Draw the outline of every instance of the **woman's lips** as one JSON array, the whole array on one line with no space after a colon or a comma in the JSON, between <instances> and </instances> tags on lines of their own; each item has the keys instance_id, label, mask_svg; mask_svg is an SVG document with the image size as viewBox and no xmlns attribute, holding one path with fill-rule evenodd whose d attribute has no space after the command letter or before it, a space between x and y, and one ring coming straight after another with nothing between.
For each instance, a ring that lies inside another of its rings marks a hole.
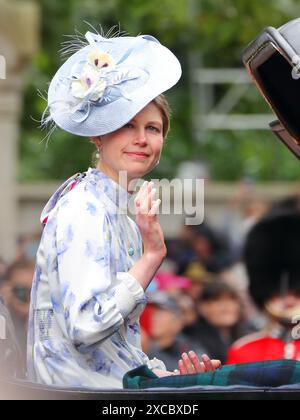
<instances>
[{"instance_id":1,"label":"woman's lips","mask_svg":"<svg viewBox=\"0 0 300 420\"><path fill-rule=\"evenodd\" d=\"M126 153L128 156L140 159L144 159L148 158L148 155L142 153L138 153L126 152Z\"/></svg>"}]
</instances>

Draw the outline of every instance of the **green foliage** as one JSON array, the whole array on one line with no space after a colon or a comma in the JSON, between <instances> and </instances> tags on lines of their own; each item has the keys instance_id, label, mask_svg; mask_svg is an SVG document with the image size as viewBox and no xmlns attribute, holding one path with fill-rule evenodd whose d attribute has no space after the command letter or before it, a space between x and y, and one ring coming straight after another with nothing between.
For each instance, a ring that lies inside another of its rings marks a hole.
<instances>
[{"instance_id":1,"label":"green foliage","mask_svg":"<svg viewBox=\"0 0 300 420\"><path fill-rule=\"evenodd\" d=\"M277 141L272 133L267 131L237 131L229 135L226 131L215 133L209 133L208 137L202 144L200 154L204 160L208 162L213 179L233 181L244 178L250 178L261 181L276 180L291 180L299 179L300 175L300 170L299 161L281 144Z\"/></svg>"},{"instance_id":2,"label":"green foliage","mask_svg":"<svg viewBox=\"0 0 300 420\"><path fill-rule=\"evenodd\" d=\"M297 0L253 0L249 1L233 0L82 0L39 0L42 14L41 47L35 56L28 72L20 144L20 157L19 178L23 180L60 179L69 177L73 173L84 170L90 165L93 148L88 139L76 138L58 129L53 134L46 149L45 133L40 131L36 120L40 119L46 104L37 94L37 90L46 91L48 83L62 62L58 52L64 34L73 34L76 28L81 34L90 29L85 20L98 29L100 22L105 32L112 26L120 23L121 29L133 35L148 33L158 37L164 43L178 56L183 66L183 77L175 89L171 90L167 95L173 109L172 130L165 144L161 163L150 177L172 177L176 175L177 165L185 160L204 160L209 164L213 178L220 180L234 180L244 176L252 176L259 180L282 179L296 179L299 175L298 162L267 132L205 132L200 142L196 140L191 126L192 104L190 92L190 78L189 53L200 56L205 67L241 67L241 56L243 48L266 26L278 26L297 16L300 11ZM254 88L249 94L248 100L238 105L236 112L265 112L267 108Z\"/></svg>"}]
</instances>

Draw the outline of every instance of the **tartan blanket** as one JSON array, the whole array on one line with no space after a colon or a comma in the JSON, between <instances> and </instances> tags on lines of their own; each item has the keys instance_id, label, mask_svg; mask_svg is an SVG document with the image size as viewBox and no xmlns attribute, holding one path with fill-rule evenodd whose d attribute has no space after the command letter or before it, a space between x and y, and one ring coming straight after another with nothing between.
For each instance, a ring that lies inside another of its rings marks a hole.
<instances>
[{"instance_id":1,"label":"tartan blanket","mask_svg":"<svg viewBox=\"0 0 300 420\"><path fill-rule=\"evenodd\" d=\"M215 371L200 374L171 376L162 378L158 378L147 366L141 366L126 373L123 378L123 385L124 389L168 388L180 388L194 386L214 386L221 387L237 385L243 386L262 387L278 387L291 384L299 384L300 389L300 362L288 360L279 360L277 361L268 361L235 365L226 365Z\"/></svg>"}]
</instances>

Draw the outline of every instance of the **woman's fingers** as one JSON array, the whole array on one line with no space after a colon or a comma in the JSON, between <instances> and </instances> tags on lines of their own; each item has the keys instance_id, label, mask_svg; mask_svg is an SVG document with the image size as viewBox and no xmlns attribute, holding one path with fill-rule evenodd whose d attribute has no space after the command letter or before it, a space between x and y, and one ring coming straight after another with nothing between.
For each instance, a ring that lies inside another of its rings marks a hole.
<instances>
[{"instance_id":1,"label":"woman's fingers","mask_svg":"<svg viewBox=\"0 0 300 420\"><path fill-rule=\"evenodd\" d=\"M135 204L137 208L141 214L149 214L147 213L151 210L153 203L153 199L157 189L153 189L154 183L152 182L145 182L142 186L140 190L135 199Z\"/></svg>"},{"instance_id":2,"label":"woman's fingers","mask_svg":"<svg viewBox=\"0 0 300 420\"><path fill-rule=\"evenodd\" d=\"M148 187L148 183L146 180L141 187L134 201L135 201L135 204L139 206L141 202L141 200L146 190L147 185Z\"/></svg>"},{"instance_id":3,"label":"woman's fingers","mask_svg":"<svg viewBox=\"0 0 300 420\"><path fill-rule=\"evenodd\" d=\"M182 356L182 360L187 373L190 374L196 373L196 371L195 367L188 354L187 353L183 353Z\"/></svg>"},{"instance_id":4,"label":"woman's fingers","mask_svg":"<svg viewBox=\"0 0 300 420\"><path fill-rule=\"evenodd\" d=\"M149 193L144 202L144 205L143 209L145 212L145 214L148 214L150 212L153 205L154 199L156 193L156 189L152 189Z\"/></svg>"},{"instance_id":5,"label":"woman's fingers","mask_svg":"<svg viewBox=\"0 0 300 420\"><path fill-rule=\"evenodd\" d=\"M215 368L210 358L206 355L202 355L202 360L204 364L205 368L205 371L215 371Z\"/></svg>"},{"instance_id":6,"label":"woman's fingers","mask_svg":"<svg viewBox=\"0 0 300 420\"><path fill-rule=\"evenodd\" d=\"M154 198L156 193L156 189L152 188L154 186L150 184L149 184L142 196L139 199L139 205L138 207L141 215L142 214L146 215L149 213L153 206Z\"/></svg>"},{"instance_id":7,"label":"woman's fingers","mask_svg":"<svg viewBox=\"0 0 300 420\"><path fill-rule=\"evenodd\" d=\"M222 364L220 360L211 360L212 363L215 369L217 369L221 368Z\"/></svg>"},{"instance_id":8,"label":"woman's fingers","mask_svg":"<svg viewBox=\"0 0 300 420\"><path fill-rule=\"evenodd\" d=\"M149 213L149 215L152 215L153 216L157 214L159 207L161 203L161 200L159 199L155 201Z\"/></svg>"},{"instance_id":9,"label":"woman's fingers","mask_svg":"<svg viewBox=\"0 0 300 420\"><path fill-rule=\"evenodd\" d=\"M178 363L180 374L191 374L209 372L214 371L222 366L220 360L211 360L207 355L203 355L200 360L194 351L190 351L189 353L183 353L181 358Z\"/></svg>"},{"instance_id":10,"label":"woman's fingers","mask_svg":"<svg viewBox=\"0 0 300 420\"><path fill-rule=\"evenodd\" d=\"M195 352L191 351L190 350L189 355L190 359L194 366L195 370L197 373L201 373L205 372L205 367L204 363L201 363L199 358L196 354Z\"/></svg>"},{"instance_id":11,"label":"woman's fingers","mask_svg":"<svg viewBox=\"0 0 300 420\"><path fill-rule=\"evenodd\" d=\"M187 373L185 369L185 367L182 359L180 359L178 363L178 366L180 374L183 375Z\"/></svg>"}]
</instances>

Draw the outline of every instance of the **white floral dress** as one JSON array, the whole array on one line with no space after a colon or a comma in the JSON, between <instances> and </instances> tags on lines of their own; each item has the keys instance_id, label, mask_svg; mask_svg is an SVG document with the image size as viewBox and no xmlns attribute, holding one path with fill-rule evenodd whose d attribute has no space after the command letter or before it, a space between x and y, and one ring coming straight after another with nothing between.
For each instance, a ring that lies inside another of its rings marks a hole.
<instances>
[{"instance_id":1,"label":"white floral dress","mask_svg":"<svg viewBox=\"0 0 300 420\"><path fill-rule=\"evenodd\" d=\"M144 290L133 276L127 272L142 255L142 241L137 225L126 213L130 194L106 175L94 168L90 168L86 172L65 182L51 198L43 211L41 219L45 225L37 255L36 269L32 288L28 340L28 379L39 383L72 387L107 388L122 388L122 378L126 372L143 364L153 367L165 368L159 361L152 363L141 350L139 317L144 308L146 301Z\"/></svg>"}]
</instances>

